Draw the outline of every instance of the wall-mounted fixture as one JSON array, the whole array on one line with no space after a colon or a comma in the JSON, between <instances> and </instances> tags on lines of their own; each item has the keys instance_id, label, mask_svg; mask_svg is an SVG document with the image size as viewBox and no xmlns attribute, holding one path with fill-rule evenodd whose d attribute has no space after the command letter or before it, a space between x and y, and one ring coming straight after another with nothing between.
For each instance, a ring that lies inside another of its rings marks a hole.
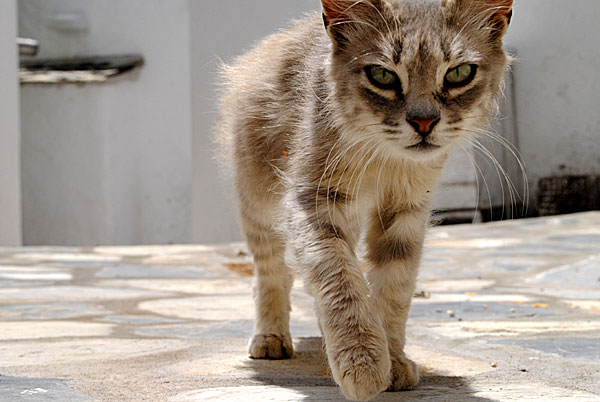
<instances>
[{"instance_id":1,"label":"wall-mounted fixture","mask_svg":"<svg viewBox=\"0 0 600 402\"><path fill-rule=\"evenodd\" d=\"M39 43L36 39L22 38L17 38L16 43L17 43L20 55L34 56L38 53L39 47Z\"/></svg>"}]
</instances>

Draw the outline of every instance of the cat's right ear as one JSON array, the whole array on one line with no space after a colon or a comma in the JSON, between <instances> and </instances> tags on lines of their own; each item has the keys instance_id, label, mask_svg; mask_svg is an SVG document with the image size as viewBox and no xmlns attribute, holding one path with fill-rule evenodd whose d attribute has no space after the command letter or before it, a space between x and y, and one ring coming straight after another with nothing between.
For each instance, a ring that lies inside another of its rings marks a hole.
<instances>
[{"instance_id":1,"label":"cat's right ear","mask_svg":"<svg viewBox=\"0 0 600 402\"><path fill-rule=\"evenodd\" d=\"M343 45L349 38L354 26L361 23L360 21L365 19L374 12L381 14L379 10L381 7L380 0L321 0L323 11L323 17L325 28L334 42L339 45Z\"/></svg>"}]
</instances>

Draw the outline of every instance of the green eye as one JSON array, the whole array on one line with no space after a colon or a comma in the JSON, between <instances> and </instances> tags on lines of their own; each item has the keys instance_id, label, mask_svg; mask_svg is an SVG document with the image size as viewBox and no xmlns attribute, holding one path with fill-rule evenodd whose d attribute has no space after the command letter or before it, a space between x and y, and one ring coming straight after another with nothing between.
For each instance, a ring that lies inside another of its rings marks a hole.
<instances>
[{"instance_id":1,"label":"green eye","mask_svg":"<svg viewBox=\"0 0 600 402\"><path fill-rule=\"evenodd\" d=\"M463 64L448 71L445 77L445 86L455 88L465 86L471 82L474 78L477 70L477 65L467 64Z\"/></svg>"},{"instance_id":2,"label":"green eye","mask_svg":"<svg viewBox=\"0 0 600 402\"><path fill-rule=\"evenodd\" d=\"M378 66L370 66L365 69L367 76L369 80L373 85L382 89L393 89L397 87L399 82L397 75L393 72Z\"/></svg>"}]
</instances>

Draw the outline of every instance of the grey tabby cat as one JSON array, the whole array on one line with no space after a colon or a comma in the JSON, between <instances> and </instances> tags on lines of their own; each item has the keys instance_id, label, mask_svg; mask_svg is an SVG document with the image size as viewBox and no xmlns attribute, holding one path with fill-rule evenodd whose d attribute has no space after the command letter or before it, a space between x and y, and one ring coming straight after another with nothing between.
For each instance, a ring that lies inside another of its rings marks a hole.
<instances>
[{"instance_id":1,"label":"grey tabby cat","mask_svg":"<svg viewBox=\"0 0 600 402\"><path fill-rule=\"evenodd\" d=\"M512 15L512 0L322 0L323 15L311 15L286 31L270 36L249 53L223 69L224 87L218 136L222 154L232 167L241 206L241 221L247 242L255 260L256 332L250 343L250 356L259 359L290 358L294 352L289 328L291 273L283 257L287 246L292 249L309 292L313 295L332 375L347 399L367 400L383 390L407 390L419 383L417 367L404 353L405 330L429 214L430 199L447 156L461 138L485 127L494 110L509 59L502 48L502 39ZM355 249L364 236L369 271L365 279Z\"/></svg>"}]
</instances>

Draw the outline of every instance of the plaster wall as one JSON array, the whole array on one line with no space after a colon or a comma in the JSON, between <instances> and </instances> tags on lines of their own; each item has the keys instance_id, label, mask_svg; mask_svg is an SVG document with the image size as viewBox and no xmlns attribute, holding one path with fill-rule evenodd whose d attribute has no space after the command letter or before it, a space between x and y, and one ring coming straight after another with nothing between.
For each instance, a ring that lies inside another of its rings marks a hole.
<instances>
[{"instance_id":1,"label":"plaster wall","mask_svg":"<svg viewBox=\"0 0 600 402\"><path fill-rule=\"evenodd\" d=\"M17 30L17 13L16 0L2 0L0 4L0 246L11 246L20 245L22 240L21 231L21 206L20 165L19 100L18 83L17 75L18 53L16 44Z\"/></svg>"},{"instance_id":2,"label":"plaster wall","mask_svg":"<svg viewBox=\"0 0 600 402\"><path fill-rule=\"evenodd\" d=\"M231 187L225 182L213 158L212 132L216 121L217 73L220 60L227 62L252 47L254 43L306 11L319 9L319 0L299 0L291 2L272 0L241 1L159 0L126 0L110 2L99 0L19 0L21 35L41 39L41 57L140 52L147 64L137 72L107 84L80 87L60 86L47 87L25 86L22 91L23 148L23 201L25 240L27 244L111 244L190 242L217 243L241 238ZM506 42L520 57L514 66L514 78L517 142L526 164L533 197L538 178L552 175L598 173L600 169L600 123L596 107L600 102L595 73L600 53L593 39L599 36L600 3L593 0L530 0L516 3L515 15ZM447 198L454 202L462 196L471 206L475 203L473 185L474 172L464 158L449 170L442 187L466 183L468 188ZM438 197L435 207L444 208L444 200ZM11 1L2 3L1 7L10 7Z\"/></svg>"},{"instance_id":3,"label":"plaster wall","mask_svg":"<svg viewBox=\"0 0 600 402\"><path fill-rule=\"evenodd\" d=\"M526 166L534 207L538 179L545 177L571 175L600 174L600 85L598 81L598 66L600 62L600 48L597 43L600 36L600 2L593 0L528 0L516 2L514 15L506 43L517 52L518 59L514 64L514 80L516 119L519 138L519 147Z\"/></svg>"},{"instance_id":4,"label":"plaster wall","mask_svg":"<svg viewBox=\"0 0 600 402\"><path fill-rule=\"evenodd\" d=\"M191 157L189 0L124 0L120 1L88 0L20 0L20 34L40 40L40 57L58 57L139 53L145 58L145 65L139 70L103 84L83 85L26 85L22 87L24 243L67 245L177 243L189 242L191 229Z\"/></svg>"},{"instance_id":5,"label":"plaster wall","mask_svg":"<svg viewBox=\"0 0 600 402\"><path fill-rule=\"evenodd\" d=\"M205 1L191 1L192 88L194 176L193 189L193 240L197 242L212 243L242 239L237 219L234 192L214 160L214 147L212 141L213 129L217 119L217 74L220 60L228 62L250 48L259 40L285 26L293 19L299 18L304 12L320 9L320 0L297 0L291 1L269 0L256 0L249 2L228 0L219 2Z\"/></svg>"},{"instance_id":6,"label":"plaster wall","mask_svg":"<svg viewBox=\"0 0 600 402\"><path fill-rule=\"evenodd\" d=\"M301 17L303 13L320 9L320 0L305 0L290 2L283 2L275 0L262 0L250 2L227 1L217 2L191 1L192 75L193 144L194 162L193 205L194 241L211 243L241 239L241 234L237 220L234 191L214 160L214 147L211 140L214 126L218 116L216 112L218 67L221 60L227 62L251 48L257 41L285 26L292 20ZM451 164L453 168L446 172L434 204L436 209L475 208L477 201L475 175L467 154L471 152L467 146L465 151L459 151L453 156Z\"/></svg>"}]
</instances>

